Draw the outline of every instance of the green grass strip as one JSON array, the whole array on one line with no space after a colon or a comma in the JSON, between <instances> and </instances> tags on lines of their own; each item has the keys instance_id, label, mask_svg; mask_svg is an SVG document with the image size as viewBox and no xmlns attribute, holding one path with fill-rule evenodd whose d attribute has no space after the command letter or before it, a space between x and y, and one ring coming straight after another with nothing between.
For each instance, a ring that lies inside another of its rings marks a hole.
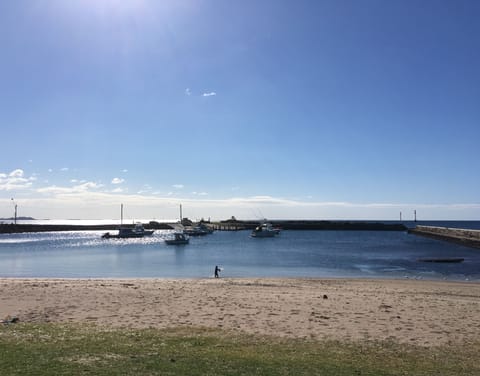
<instances>
[{"instance_id":1,"label":"green grass strip","mask_svg":"<svg viewBox=\"0 0 480 376\"><path fill-rule=\"evenodd\" d=\"M91 326L48 324L37 325L29 324L16 324L0 326L0 369L2 375L200 375L400 375L480 375L480 365L478 358L480 343L427 348L384 342L369 342L347 343L332 341L306 341L253 336L239 333L204 329L172 329L168 330L152 329L141 330L119 329L108 329Z\"/></svg>"}]
</instances>

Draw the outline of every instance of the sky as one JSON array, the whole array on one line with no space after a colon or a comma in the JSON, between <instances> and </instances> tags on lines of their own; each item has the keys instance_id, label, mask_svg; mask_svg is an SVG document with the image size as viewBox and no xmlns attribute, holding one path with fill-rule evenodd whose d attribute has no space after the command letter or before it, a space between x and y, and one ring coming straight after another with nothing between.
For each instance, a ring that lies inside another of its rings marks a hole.
<instances>
[{"instance_id":1,"label":"sky","mask_svg":"<svg viewBox=\"0 0 480 376\"><path fill-rule=\"evenodd\" d=\"M0 2L0 114L1 148L0 171L0 217L12 217L16 203L19 216L58 219L117 219L121 202L128 218L177 219L179 203L183 205L183 215L193 219L259 218L280 219L373 219L386 220L411 219L416 209L418 218L480 220L480 2L473 0L319 0L305 1L263 0L68 0L20 0Z\"/></svg>"}]
</instances>

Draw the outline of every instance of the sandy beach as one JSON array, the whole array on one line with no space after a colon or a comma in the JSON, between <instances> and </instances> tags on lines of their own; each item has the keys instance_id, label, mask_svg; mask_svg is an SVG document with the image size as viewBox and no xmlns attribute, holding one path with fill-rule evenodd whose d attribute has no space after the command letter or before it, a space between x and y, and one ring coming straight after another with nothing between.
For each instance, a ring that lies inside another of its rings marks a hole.
<instances>
[{"instance_id":1,"label":"sandy beach","mask_svg":"<svg viewBox=\"0 0 480 376\"><path fill-rule=\"evenodd\" d=\"M309 339L368 340L387 340L430 347L445 344L466 343L480 339L480 283L433 281L391 280L299 279L230 279L226 278L214 279L15 279L2 278L0 282L0 319L15 315L22 322L90 323L103 326L140 328L195 327L221 328L227 330L239 330L247 333Z\"/></svg>"}]
</instances>

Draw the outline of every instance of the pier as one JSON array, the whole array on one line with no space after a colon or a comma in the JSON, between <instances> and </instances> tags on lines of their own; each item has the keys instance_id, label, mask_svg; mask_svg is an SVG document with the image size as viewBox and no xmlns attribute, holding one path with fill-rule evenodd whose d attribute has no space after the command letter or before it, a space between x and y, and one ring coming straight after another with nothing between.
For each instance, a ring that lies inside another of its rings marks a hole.
<instances>
[{"instance_id":1,"label":"pier","mask_svg":"<svg viewBox=\"0 0 480 376\"><path fill-rule=\"evenodd\" d=\"M213 223L209 225L209 227L216 231L238 231L245 230L249 228L244 225L239 224L221 223Z\"/></svg>"},{"instance_id":2,"label":"pier","mask_svg":"<svg viewBox=\"0 0 480 376\"><path fill-rule=\"evenodd\" d=\"M414 228L408 230L408 233L446 241L470 247L480 248L480 230L463 229L455 228L440 227L430 226L417 226Z\"/></svg>"}]
</instances>

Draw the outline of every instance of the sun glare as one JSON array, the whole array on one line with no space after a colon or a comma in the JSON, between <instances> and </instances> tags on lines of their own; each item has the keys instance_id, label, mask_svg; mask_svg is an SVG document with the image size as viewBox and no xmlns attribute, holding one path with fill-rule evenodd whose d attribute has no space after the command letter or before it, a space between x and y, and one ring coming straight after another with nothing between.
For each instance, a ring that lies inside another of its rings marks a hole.
<instances>
[{"instance_id":1,"label":"sun glare","mask_svg":"<svg viewBox=\"0 0 480 376\"><path fill-rule=\"evenodd\" d=\"M87 5L96 8L100 11L121 12L128 12L142 10L147 6L147 0L89 0L85 0L81 2Z\"/></svg>"},{"instance_id":2,"label":"sun glare","mask_svg":"<svg viewBox=\"0 0 480 376\"><path fill-rule=\"evenodd\" d=\"M72 11L82 13L92 13L104 17L112 17L129 15L143 13L148 7L149 0L75 0L66 2L60 1L56 2L57 7L69 9Z\"/></svg>"}]
</instances>

